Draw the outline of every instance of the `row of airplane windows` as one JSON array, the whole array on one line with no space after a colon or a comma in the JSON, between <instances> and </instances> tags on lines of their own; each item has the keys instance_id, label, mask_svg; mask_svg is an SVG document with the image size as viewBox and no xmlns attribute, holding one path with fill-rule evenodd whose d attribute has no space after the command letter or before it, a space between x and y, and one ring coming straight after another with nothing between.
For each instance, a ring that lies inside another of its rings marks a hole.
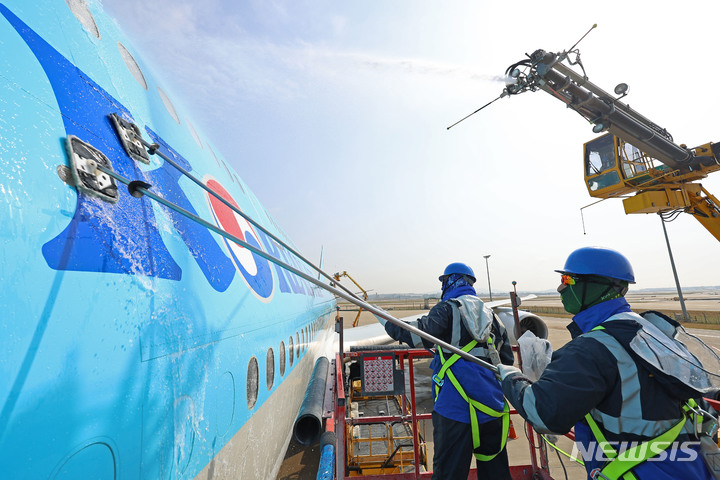
<instances>
[{"instance_id":1,"label":"row of airplane windows","mask_svg":"<svg viewBox=\"0 0 720 480\"><path fill-rule=\"evenodd\" d=\"M287 349L285 342L281 340L278 351L279 376L284 378L287 364L292 367L297 357L298 361L302 353L305 353L311 341L323 327L327 319L324 317L320 317L304 328L300 332L296 332L294 341L291 335L288 340ZM259 386L259 367L257 358L254 356L249 359L247 371L247 405L249 410L253 409L257 402ZM275 352L273 348L269 346L266 356L266 385L268 392L273 388L275 381Z\"/></svg>"},{"instance_id":2,"label":"row of airplane windows","mask_svg":"<svg viewBox=\"0 0 720 480\"><path fill-rule=\"evenodd\" d=\"M278 349L279 370L280 377L284 377L287 363L292 367L296 358L305 352L310 341L322 327L321 322L324 320L319 318L296 334L294 343L291 335L288 340L288 349L282 340ZM101 34L93 16L84 0L66 0L67 5L86 30L100 40ZM256 357L252 357L249 362L247 372L247 401L248 409L252 410L255 406L258 397L259 373L258 361ZM125 65L135 79L145 90L149 90L147 81L140 67L133 56L123 44L118 42L118 49ZM275 380L275 352L271 346L266 353L266 384L268 391L273 388ZM218 158L212 147L208 144L208 149L218 166L226 171L232 182L236 183L246 196L246 191L237 175L233 173L225 163ZM180 118L172 102L165 92L158 86L157 91L166 109L176 123L181 124ZM204 150L204 146L196 131L190 122L186 120L187 127L200 148ZM278 228L273 219L269 217L271 222Z\"/></svg>"}]
</instances>

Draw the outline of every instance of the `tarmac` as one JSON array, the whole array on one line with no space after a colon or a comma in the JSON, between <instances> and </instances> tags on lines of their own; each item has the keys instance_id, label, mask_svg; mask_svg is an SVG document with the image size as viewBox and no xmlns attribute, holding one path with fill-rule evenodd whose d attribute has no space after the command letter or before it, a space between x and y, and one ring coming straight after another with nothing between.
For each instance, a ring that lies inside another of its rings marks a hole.
<instances>
[{"instance_id":1,"label":"tarmac","mask_svg":"<svg viewBox=\"0 0 720 480\"><path fill-rule=\"evenodd\" d=\"M278 480L315 480L320 453L319 446L304 448L291 441L283 464L277 477ZM682 311L677 297L671 294L630 294L626 297L635 311L656 310L672 316L682 315ZM548 448L548 461L551 475L553 479L582 480L587 479L584 467L551 448ZM510 465L530 465L530 453L532 448L528 442L525 430L525 421L516 414L511 417L518 439L508 441L508 450ZM417 408L419 412L428 413L432 411L432 400L430 393L431 372L429 368L429 360L417 362L416 369ZM720 315L720 296L716 293L700 293L685 296L686 310L709 312L704 318L714 319L716 314ZM565 326L571 321L570 315L560 316L540 315L548 326L548 338L555 350L570 340L570 335ZM686 322L685 327L701 329L692 331L704 341L720 352L720 325L698 325ZM549 296L526 301L520 308L530 310L551 308L555 311L562 308L559 296ZM570 454L573 450L573 442L567 438L560 436L557 441L557 446L563 451ZM367 312L360 312L359 325L365 325L376 321L375 317ZM403 310L396 313L398 317L427 314L427 310ZM429 420L425 426L425 435L429 445L428 451L432 452L432 425ZM356 312L345 312L344 316L346 320L354 320ZM429 460L430 469L432 464L432 456ZM428 388L421 388L426 383Z\"/></svg>"}]
</instances>

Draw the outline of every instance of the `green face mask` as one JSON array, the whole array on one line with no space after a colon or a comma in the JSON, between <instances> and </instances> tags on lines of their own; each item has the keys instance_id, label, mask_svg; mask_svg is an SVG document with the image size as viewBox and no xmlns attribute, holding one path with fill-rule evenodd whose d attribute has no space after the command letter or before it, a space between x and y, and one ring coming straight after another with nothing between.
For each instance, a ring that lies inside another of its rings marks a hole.
<instances>
[{"instance_id":1,"label":"green face mask","mask_svg":"<svg viewBox=\"0 0 720 480\"><path fill-rule=\"evenodd\" d=\"M563 305L566 311L574 315L595 305L613 299L621 297L621 293L607 283L597 283L590 280L582 280L573 285L568 285L560 292Z\"/></svg>"},{"instance_id":2,"label":"green face mask","mask_svg":"<svg viewBox=\"0 0 720 480\"><path fill-rule=\"evenodd\" d=\"M579 297L576 291L579 286L581 290L582 288L580 284L576 284L574 285L568 285L560 292L563 305L564 309L569 313L574 315L578 313L582 310L582 302Z\"/></svg>"}]
</instances>

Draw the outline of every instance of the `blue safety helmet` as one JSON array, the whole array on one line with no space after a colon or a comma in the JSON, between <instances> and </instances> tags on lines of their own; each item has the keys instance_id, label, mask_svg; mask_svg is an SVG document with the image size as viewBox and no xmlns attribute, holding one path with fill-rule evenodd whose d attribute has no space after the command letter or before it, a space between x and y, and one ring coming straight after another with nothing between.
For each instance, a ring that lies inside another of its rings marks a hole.
<instances>
[{"instance_id":1,"label":"blue safety helmet","mask_svg":"<svg viewBox=\"0 0 720 480\"><path fill-rule=\"evenodd\" d=\"M473 270L467 265L459 262L455 262L448 265L445 269L443 274L438 278L442 282L444 278L452 274L460 274L465 275L471 278L474 284L476 280Z\"/></svg>"},{"instance_id":2,"label":"blue safety helmet","mask_svg":"<svg viewBox=\"0 0 720 480\"><path fill-rule=\"evenodd\" d=\"M625 256L618 252L609 248L597 247L583 247L572 252L567 259L563 270L554 270L559 273L570 275L594 275L635 283L634 273L631 264Z\"/></svg>"}]
</instances>

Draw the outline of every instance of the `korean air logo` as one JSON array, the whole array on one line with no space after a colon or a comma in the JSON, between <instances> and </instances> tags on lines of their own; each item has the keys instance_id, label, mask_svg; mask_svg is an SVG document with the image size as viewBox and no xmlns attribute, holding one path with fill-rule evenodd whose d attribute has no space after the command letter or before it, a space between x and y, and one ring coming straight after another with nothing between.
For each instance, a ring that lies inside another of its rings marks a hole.
<instances>
[{"instance_id":1,"label":"korean air logo","mask_svg":"<svg viewBox=\"0 0 720 480\"><path fill-rule=\"evenodd\" d=\"M223 237L230 258L246 284L258 299L266 303L272 300L274 292L274 280L271 266L267 260L245 248ZM210 193L206 194L209 206L218 227L259 249L265 251L262 247L258 236L250 223ZM206 177L203 182L210 188L239 210L239 206L228 192L218 181L211 177Z\"/></svg>"}]
</instances>

